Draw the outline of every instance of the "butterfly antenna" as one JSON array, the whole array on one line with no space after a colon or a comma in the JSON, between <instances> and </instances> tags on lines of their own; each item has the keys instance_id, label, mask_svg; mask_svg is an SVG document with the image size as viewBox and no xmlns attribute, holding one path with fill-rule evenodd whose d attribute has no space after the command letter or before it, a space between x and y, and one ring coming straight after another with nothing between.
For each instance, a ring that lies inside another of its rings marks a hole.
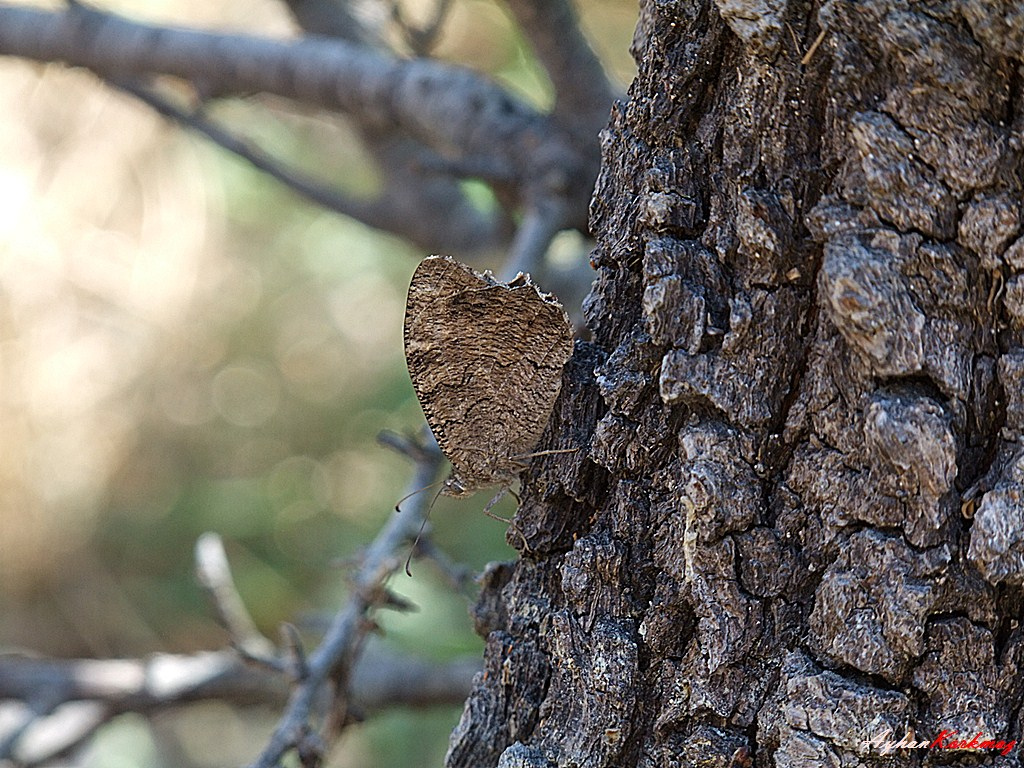
<instances>
[{"instance_id":1,"label":"butterfly antenna","mask_svg":"<svg viewBox=\"0 0 1024 768\"><path fill-rule=\"evenodd\" d=\"M446 481L440 480L417 489L402 497L395 505L395 512L401 513L400 505L407 500ZM430 506L433 507L433 501Z\"/></svg>"},{"instance_id":2,"label":"butterfly antenna","mask_svg":"<svg viewBox=\"0 0 1024 768\"><path fill-rule=\"evenodd\" d=\"M408 577L412 576L410 568L411 560L418 544L421 539L433 508L443 489L442 487L435 495L430 504L425 515L415 539L411 546L405 565L405 571ZM419 490L423 490L439 483L434 483Z\"/></svg>"}]
</instances>

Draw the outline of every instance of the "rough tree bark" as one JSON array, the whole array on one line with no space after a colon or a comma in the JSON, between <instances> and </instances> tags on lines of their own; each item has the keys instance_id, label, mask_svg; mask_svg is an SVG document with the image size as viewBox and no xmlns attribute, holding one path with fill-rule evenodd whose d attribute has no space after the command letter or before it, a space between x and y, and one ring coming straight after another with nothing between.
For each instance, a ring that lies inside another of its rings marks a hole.
<instances>
[{"instance_id":1,"label":"rough tree bark","mask_svg":"<svg viewBox=\"0 0 1024 768\"><path fill-rule=\"evenodd\" d=\"M873 737L932 739L947 731L1009 741L1021 737L1024 551L1023 349L1024 243L1020 230L1023 11L1011 2L646 0L634 44L640 73L603 137L603 168L591 209L597 279L585 308L594 343L577 345L544 447L584 447L579 453L545 457L532 469L511 538L523 559L491 569L476 618L487 645L485 666L452 739L447 764L459 766L842 766L968 762L964 753L911 748L883 756ZM987 749L973 760L1020 765L1017 745L1004 756Z\"/></svg>"}]
</instances>

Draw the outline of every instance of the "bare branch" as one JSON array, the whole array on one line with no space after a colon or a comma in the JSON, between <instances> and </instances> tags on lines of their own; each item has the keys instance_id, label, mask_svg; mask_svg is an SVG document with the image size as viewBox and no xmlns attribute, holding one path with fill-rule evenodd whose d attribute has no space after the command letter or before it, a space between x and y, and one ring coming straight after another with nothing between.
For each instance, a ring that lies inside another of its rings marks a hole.
<instances>
[{"instance_id":1,"label":"bare branch","mask_svg":"<svg viewBox=\"0 0 1024 768\"><path fill-rule=\"evenodd\" d=\"M407 44L412 52L418 56L426 56L436 43L438 35L451 7L451 0L435 0L432 16L424 25L418 26L406 19L397 0L392 0L391 4L392 12L392 17L402 31Z\"/></svg>"},{"instance_id":2,"label":"bare branch","mask_svg":"<svg viewBox=\"0 0 1024 768\"><path fill-rule=\"evenodd\" d=\"M223 652L184 657L164 655L141 661L99 661L49 662L10 655L0 657L0 698L26 702L6 733L0 733L0 743L7 755L30 755L35 763L74 747L110 718L123 711L142 712L203 698L263 701L284 696L285 678L263 666L249 667L234 654ZM346 605L339 611L316 650L306 656L295 630L286 628L285 637L295 671L287 705L278 726L256 765L273 766L293 748L305 764L319 761L326 739L346 724L352 706L383 701L399 689L409 692L417 676L429 690L411 695L421 702L450 689L453 678L458 684L458 701L469 693L464 663L450 669L457 676L433 674L403 662L398 682L379 671L369 672L356 666L368 632L376 627L367 612L376 607L406 608L407 603L387 589L386 580L403 562L399 553L415 535L428 510L428 499L422 496L394 514L367 549L352 580L352 592ZM236 591L218 538L207 535L196 545L200 579L213 596L225 624L241 648L262 648L267 642L254 628ZM423 446L412 486L417 488L434 481L444 461L434 442ZM391 692L375 695L361 687L386 684ZM74 723L62 723L60 728L46 727L51 718L72 718ZM313 719L326 723L323 734L314 727ZM89 704L87 709L72 702Z\"/></svg>"},{"instance_id":3,"label":"bare branch","mask_svg":"<svg viewBox=\"0 0 1024 768\"><path fill-rule=\"evenodd\" d=\"M543 117L493 83L467 69L426 59L402 60L344 41L309 38L292 41L147 25L79 6L59 12L0 5L0 54L87 67L105 77L119 79L162 74L184 78L218 94L260 91L354 114L382 125L399 127L439 153L456 159L477 156L492 157L503 148L506 155L531 133L543 133ZM517 167L508 155L497 167L496 182L516 179Z\"/></svg>"},{"instance_id":4,"label":"bare branch","mask_svg":"<svg viewBox=\"0 0 1024 768\"><path fill-rule=\"evenodd\" d=\"M59 660L34 658L15 654L0 654L0 702L0 710L10 710L0 721L12 723L0 731L0 760L10 758L26 765L45 762L83 742L101 725L122 712L150 713L202 700L217 700L241 706L284 704L288 695L288 683L280 674L247 665L229 650L185 656L162 654L142 659L120 660ZM475 656L441 665L404 657L371 646L354 670L350 683L350 697L361 709L376 710L394 706L422 707L463 702L481 665ZM16 716L11 702L23 702L19 723L11 722Z\"/></svg>"},{"instance_id":5,"label":"bare branch","mask_svg":"<svg viewBox=\"0 0 1024 768\"><path fill-rule=\"evenodd\" d=\"M132 95L164 116L205 136L218 145L247 161L254 166L320 206L371 224L368 220L374 218L381 220L385 217L384 211L378 214L373 210L376 206L340 193L284 166L280 162L225 130L199 112L190 112L180 107L154 90L135 83L110 79L111 84Z\"/></svg>"},{"instance_id":6,"label":"bare branch","mask_svg":"<svg viewBox=\"0 0 1024 768\"><path fill-rule=\"evenodd\" d=\"M283 0L298 24L307 32L375 47L383 47L386 14L381 10L372 21L367 16L365 3L358 8L349 0Z\"/></svg>"},{"instance_id":7,"label":"bare branch","mask_svg":"<svg viewBox=\"0 0 1024 768\"><path fill-rule=\"evenodd\" d=\"M456 174L457 164L441 160L438 155L412 139L397 134L372 128L363 128L361 132L366 147L376 159L382 176L383 193L372 203L374 207L362 220L372 226L402 235L429 253L448 252L468 254L506 246L511 234L501 211L484 211L477 209L464 193ZM490 165L493 170L502 164Z\"/></svg>"},{"instance_id":8,"label":"bare branch","mask_svg":"<svg viewBox=\"0 0 1024 768\"><path fill-rule=\"evenodd\" d=\"M481 660L477 654L443 664L433 664L404 656L386 655L379 651L372 652L373 644L353 671L350 682L352 700L362 707L373 710L400 705L415 707L433 706L439 704L463 704L470 691L474 677L481 668Z\"/></svg>"},{"instance_id":9,"label":"bare branch","mask_svg":"<svg viewBox=\"0 0 1024 768\"><path fill-rule=\"evenodd\" d=\"M380 161L385 194L364 204L340 197L252 149L198 117L185 115L151 93L145 97L151 105L203 132L306 195L374 226L401 234L428 249L466 252L501 244L508 235L503 216L475 209L451 175L466 167L491 184L509 210L538 199L537 186L565 197L566 225L586 229L587 206L599 159L593 120L563 124L553 122L485 78L465 68L425 59L401 59L349 42L313 37L290 41L141 24L79 5L60 12L0 5L0 54L84 66L113 81L136 81L147 76L170 75L189 80L199 92L225 94L260 91L348 113L358 121L368 147ZM547 180L554 176L562 181L553 187Z\"/></svg>"},{"instance_id":10,"label":"bare branch","mask_svg":"<svg viewBox=\"0 0 1024 768\"><path fill-rule=\"evenodd\" d=\"M556 234L567 226L564 203L559 198L549 197L528 208L516 233L511 249L500 276L504 280L511 280L519 273L529 273L543 281L543 259L552 240Z\"/></svg>"},{"instance_id":11,"label":"bare branch","mask_svg":"<svg viewBox=\"0 0 1024 768\"><path fill-rule=\"evenodd\" d=\"M283 654L287 662L287 667L290 671L290 678L295 681L304 681L308 675L308 665L304 646L298 630L293 624L284 623L281 628Z\"/></svg>"},{"instance_id":12,"label":"bare branch","mask_svg":"<svg viewBox=\"0 0 1024 768\"><path fill-rule=\"evenodd\" d=\"M268 745L252 765L263 768L272 768L289 750L310 748L314 732L310 719L314 705L323 685L340 681L345 683L366 629L365 615L380 595L385 582L402 564L397 552L415 536L428 511L428 500L423 494L409 499L400 512L395 513L367 549L353 580L353 590L348 602L337 614L321 643L307 659L308 676L294 690ZM435 448L427 460L419 462L411 486L416 489L436 481L443 461L440 451ZM347 691L339 685L334 711L347 712Z\"/></svg>"},{"instance_id":13,"label":"bare branch","mask_svg":"<svg viewBox=\"0 0 1024 768\"><path fill-rule=\"evenodd\" d=\"M196 572L199 582L209 595L221 622L230 635L233 645L245 656L251 658L271 658L275 650L273 644L258 631L237 591L230 569L221 538L215 533L207 532L200 536L195 546Z\"/></svg>"},{"instance_id":14,"label":"bare branch","mask_svg":"<svg viewBox=\"0 0 1024 768\"><path fill-rule=\"evenodd\" d=\"M375 158L382 176L383 192L370 210L356 215L364 223L399 234L427 251L465 254L506 247L512 231L499 211L480 211L468 200L458 180L460 176L495 177L501 173L485 158L484 166L468 173L463 170L480 162L443 160L424 146L393 128L388 128L354 114L353 125L360 133L368 154ZM358 9L345 0L285 0L296 21L306 33L386 49L383 27L387 16L383 3L361 4ZM440 24L446 10L442 2L431 25ZM377 8L378 14L367 13L369 8Z\"/></svg>"},{"instance_id":15,"label":"bare branch","mask_svg":"<svg viewBox=\"0 0 1024 768\"><path fill-rule=\"evenodd\" d=\"M422 146L419 152L429 157L416 164L428 168L426 177L415 185L416 197L410 195L409 166L417 161L403 152L402 161L406 167L404 177L399 181L391 170L398 158L393 151L390 157L379 157L384 174L392 180L377 199L363 200L345 194L288 167L283 163L222 128L199 112L185 110L151 88L124 81L108 80L112 85L132 95L164 116L203 135L319 206L353 218L370 226L397 234L430 251L452 251L464 253L496 246L499 233L495 217L482 214L465 201L457 184L430 171L429 166L439 162ZM380 146L383 142L371 141L371 147ZM430 208L424 208L423 202L429 202Z\"/></svg>"},{"instance_id":16,"label":"bare branch","mask_svg":"<svg viewBox=\"0 0 1024 768\"><path fill-rule=\"evenodd\" d=\"M452 559L445 551L438 547L431 537L422 537L417 546L418 554L422 557L430 560L444 577L452 589L459 594L467 595L474 578L474 573L469 567Z\"/></svg>"},{"instance_id":17,"label":"bare branch","mask_svg":"<svg viewBox=\"0 0 1024 768\"><path fill-rule=\"evenodd\" d=\"M570 0L506 0L507 5L531 44L537 57L549 75L555 91L554 117L566 126L582 123L594 127L594 137L607 120L610 107L616 95L599 60L583 35L574 9Z\"/></svg>"},{"instance_id":18,"label":"bare branch","mask_svg":"<svg viewBox=\"0 0 1024 768\"><path fill-rule=\"evenodd\" d=\"M411 435L404 435L388 430L384 430L376 436L378 443L395 451L416 463L433 460L433 455L438 451L436 444L432 440L425 444L419 439Z\"/></svg>"}]
</instances>

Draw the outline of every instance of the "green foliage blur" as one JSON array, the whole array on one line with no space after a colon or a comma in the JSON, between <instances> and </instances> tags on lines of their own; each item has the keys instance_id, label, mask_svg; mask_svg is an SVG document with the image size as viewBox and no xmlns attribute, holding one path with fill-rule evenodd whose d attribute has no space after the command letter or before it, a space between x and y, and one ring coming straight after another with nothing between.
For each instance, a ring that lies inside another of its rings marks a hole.
<instances>
[{"instance_id":1,"label":"green foliage blur","mask_svg":"<svg viewBox=\"0 0 1024 768\"><path fill-rule=\"evenodd\" d=\"M164 123L127 97L112 93L86 73L0 61L0 97L8 116L0 131L0 209L0 510L0 650L17 647L48 655L97 658L222 648L226 641L192 575L193 546L205 530L222 534L242 597L263 632L275 639L282 621L305 627L310 639L346 596L345 567L382 525L410 481L410 463L376 443L381 429L412 433L423 419L404 368L401 329L407 283L422 254L393 237L313 207L226 152ZM151 720L126 715L105 728L83 758L88 765L221 765L245 761L263 742L277 712L245 712L208 702ZM263 148L355 194L371 195L378 180L343 121L329 114L297 112L291 104L256 97L214 106L212 115ZM457 1L438 54L483 70L540 106L551 100L546 81L500 6L488 0ZM439 660L482 651L466 613L467 598L456 594L429 563L415 563L412 578L397 577L391 587L419 607L413 614L381 613L386 643L410 653ZM386 713L348 731L331 765L439 766L459 710ZM478 571L487 561L512 558L502 525L482 514L486 494L466 501L439 500L432 514L433 538L450 557ZM289 28L282 9L273 3L233 2L218 8L182 0L156 5L120 3L114 9L145 19L276 34ZM622 86L633 75L627 51L637 11L629 0L588 0L577 3L588 34ZM505 501L494 512L509 516L515 509Z\"/></svg>"}]
</instances>

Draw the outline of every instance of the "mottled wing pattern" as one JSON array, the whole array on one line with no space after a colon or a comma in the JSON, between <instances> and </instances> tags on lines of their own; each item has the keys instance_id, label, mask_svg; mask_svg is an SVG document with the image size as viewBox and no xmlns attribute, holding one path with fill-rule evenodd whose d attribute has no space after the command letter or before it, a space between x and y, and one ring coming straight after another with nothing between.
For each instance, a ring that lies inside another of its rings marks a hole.
<instances>
[{"instance_id":1,"label":"mottled wing pattern","mask_svg":"<svg viewBox=\"0 0 1024 768\"><path fill-rule=\"evenodd\" d=\"M405 348L407 364L414 387L429 424L441 448L453 465L452 479L466 491L510 482L520 469L517 460L537 445L560 389L562 370L572 351L572 331L563 309L554 299L541 293L524 275L505 285L445 257L431 257L422 262L415 272L410 286L405 319Z\"/></svg>"},{"instance_id":2,"label":"mottled wing pattern","mask_svg":"<svg viewBox=\"0 0 1024 768\"><path fill-rule=\"evenodd\" d=\"M407 366L413 386L428 423L443 453L450 458L452 445L445 427L445 409L443 403L437 403L435 392L445 386L450 358L450 329L444 319L454 296L469 291L486 289L489 284L450 259L439 257L429 257L419 264L413 275L408 292L404 328L404 343Z\"/></svg>"}]
</instances>

